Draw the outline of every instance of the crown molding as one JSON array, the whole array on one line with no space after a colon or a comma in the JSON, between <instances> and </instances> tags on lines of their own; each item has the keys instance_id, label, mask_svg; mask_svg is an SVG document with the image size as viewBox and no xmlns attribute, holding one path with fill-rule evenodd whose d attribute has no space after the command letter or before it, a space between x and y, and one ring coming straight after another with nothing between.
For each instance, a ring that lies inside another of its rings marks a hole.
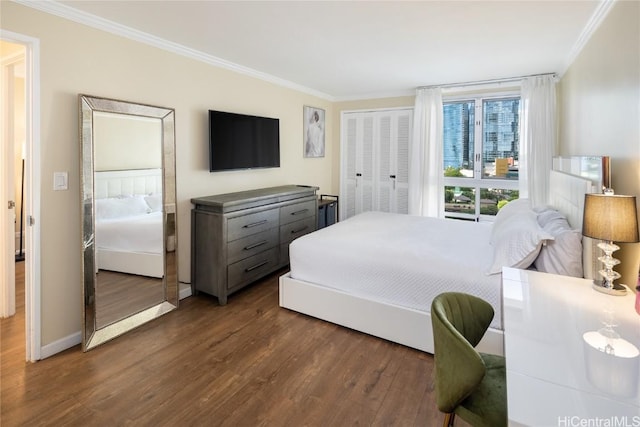
<instances>
[{"instance_id":1,"label":"crown molding","mask_svg":"<svg viewBox=\"0 0 640 427\"><path fill-rule=\"evenodd\" d=\"M11 0L17 3L47 13L138 42L142 43L216 67L224 69L307 94L333 102L341 102L385 98L409 96L415 95L415 89L390 93L375 93L336 97L320 91L247 67L226 60L149 34L123 25L73 8L62 4L54 0ZM586 45L589 40L606 17L617 0L602 0L590 18L571 50L562 70L558 71L558 76L562 77Z\"/></svg>"},{"instance_id":2,"label":"crown molding","mask_svg":"<svg viewBox=\"0 0 640 427\"><path fill-rule=\"evenodd\" d=\"M274 84L321 98L330 101L336 101L333 96L266 73L225 60L217 57L149 34L126 26L73 8L62 4L54 0L11 0L16 3L81 24L152 46L172 53L186 57L217 67L225 69Z\"/></svg>"},{"instance_id":3,"label":"crown molding","mask_svg":"<svg viewBox=\"0 0 640 427\"><path fill-rule=\"evenodd\" d=\"M617 0L601 0L596 9L583 29L580 35L574 44L565 62L562 70L558 73L559 77L563 76L584 48L590 39L613 7Z\"/></svg>"}]
</instances>

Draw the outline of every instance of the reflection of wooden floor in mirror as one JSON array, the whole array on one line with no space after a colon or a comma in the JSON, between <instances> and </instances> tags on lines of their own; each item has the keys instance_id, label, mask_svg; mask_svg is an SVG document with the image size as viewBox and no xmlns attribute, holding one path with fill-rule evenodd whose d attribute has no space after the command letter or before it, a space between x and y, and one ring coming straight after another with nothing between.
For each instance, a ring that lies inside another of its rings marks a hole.
<instances>
[{"instance_id":1,"label":"reflection of wooden floor in mirror","mask_svg":"<svg viewBox=\"0 0 640 427\"><path fill-rule=\"evenodd\" d=\"M161 279L116 272L100 270L97 276L96 297L96 322L97 328L101 328L164 301L164 292Z\"/></svg>"}]
</instances>

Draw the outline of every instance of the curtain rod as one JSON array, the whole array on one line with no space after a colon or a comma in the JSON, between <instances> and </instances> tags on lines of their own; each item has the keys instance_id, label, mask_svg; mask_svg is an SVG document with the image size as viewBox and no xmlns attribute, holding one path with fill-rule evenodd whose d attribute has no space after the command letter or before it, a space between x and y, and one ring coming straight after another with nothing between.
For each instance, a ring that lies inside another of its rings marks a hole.
<instances>
[{"instance_id":1,"label":"curtain rod","mask_svg":"<svg viewBox=\"0 0 640 427\"><path fill-rule=\"evenodd\" d=\"M492 79L477 81L466 82L452 83L437 85L420 86L416 88L419 89L447 88L455 87L474 86L503 83L508 83L520 81L525 78L531 77L546 76L552 76L556 77L558 75L555 73L541 73L539 74L534 74L508 78L498 79Z\"/></svg>"}]
</instances>

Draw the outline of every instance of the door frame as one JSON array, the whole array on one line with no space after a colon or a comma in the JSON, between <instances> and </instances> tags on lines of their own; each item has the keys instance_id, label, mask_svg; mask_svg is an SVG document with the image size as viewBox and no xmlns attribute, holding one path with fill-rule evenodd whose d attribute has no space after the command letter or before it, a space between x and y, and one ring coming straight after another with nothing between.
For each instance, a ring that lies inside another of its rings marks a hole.
<instances>
[{"instance_id":1,"label":"door frame","mask_svg":"<svg viewBox=\"0 0 640 427\"><path fill-rule=\"evenodd\" d=\"M1 88L3 94L0 121L2 132L2 147L0 151L0 167L2 167L2 183L0 187L0 199L3 204L8 203L8 206L0 206L1 212L0 216L1 220L0 231L1 239L0 259L4 267L1 271L2 277L0 283L0 317L9 317L15 315L16 310L15 279L15 253L16 246L15 221L17 217L15 186L15 146L16 142L15 127L15 112L13 107L15 96L16 66L24 62L24 48L21 53L10 56L2 56L0 64L1 68L0 75L2 77Z\"/></svg>"},{"instance_id":2,"label":"door frame","mask_svg":"<svg viewBox=\"0 0 640 427\"><path fill-rule=\"evenodd\" d=\"M26 361L38 361L41 357L41 266L40 227L41 172L40 153L41 144L40 125L40 44L39 39L0 29L0 39L25 46L25 92L26 126L24 186L25 239L25 317ZM13 291L15 296L15 281Z\"/></svg>"}]
</instances>

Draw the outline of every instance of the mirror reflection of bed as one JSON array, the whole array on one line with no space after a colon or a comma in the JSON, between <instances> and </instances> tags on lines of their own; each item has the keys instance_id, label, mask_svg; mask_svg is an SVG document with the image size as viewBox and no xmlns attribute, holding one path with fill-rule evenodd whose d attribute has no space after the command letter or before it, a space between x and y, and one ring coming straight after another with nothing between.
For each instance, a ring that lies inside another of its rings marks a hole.
<instances>
[{"instance_id":1,"label":"mirror reflection of bed","mask_svg":"<svg viewBox=\"0 0 640 427\"><path fill-rule=\"evenodd\" d=\"M164 272L162 173L162 127L159 119L139 117L113 113L97 112L94 117L95 149L94 167L96 264L96 328L102 328L163 302L166 298L163 284Z\"/></svg>"},{"instance_id":2,"label":"mirror reflection of bed","mask_svg":"<svg viewBox=\"0 0 640 427\"><path fill-rule=\"evenodd\" d=\"M162 172L159 168L149 169L95 172L96 234L96 255L98 272L96 286L96 327L101 328L164 301L164 291L162 279L164 275L163 247Z\"/></svg>"}]
</instances>

